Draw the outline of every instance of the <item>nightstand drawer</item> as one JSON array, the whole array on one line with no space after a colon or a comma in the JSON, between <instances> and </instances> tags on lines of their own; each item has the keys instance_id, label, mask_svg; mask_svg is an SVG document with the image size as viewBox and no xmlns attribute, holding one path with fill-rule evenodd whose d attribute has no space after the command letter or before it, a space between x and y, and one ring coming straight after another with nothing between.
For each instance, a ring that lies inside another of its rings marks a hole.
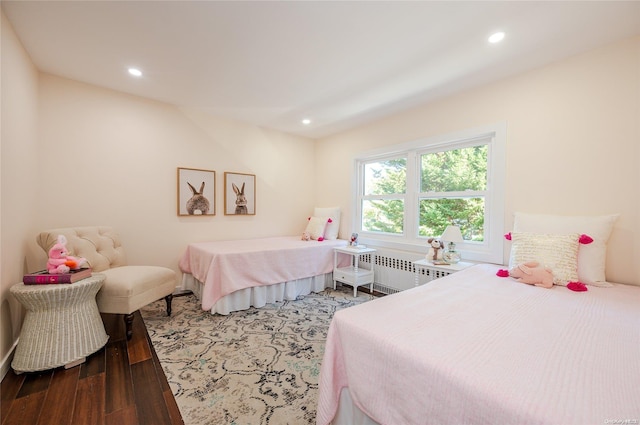
<instances>
[{"instance_id":1,"label":"nightstand drawer","mask_svg":"<svg viewBox=\"0 0 640 425\"><path fill-rule=\"evenodd\" d=\"M359 285L365 284L373 282L373 271L363 268L359 268L357 272L355 271L354 267L346 267L344 268L339 268L334 270L334 280L341 281L341 282Z\"/></svg>"}]
</instances>

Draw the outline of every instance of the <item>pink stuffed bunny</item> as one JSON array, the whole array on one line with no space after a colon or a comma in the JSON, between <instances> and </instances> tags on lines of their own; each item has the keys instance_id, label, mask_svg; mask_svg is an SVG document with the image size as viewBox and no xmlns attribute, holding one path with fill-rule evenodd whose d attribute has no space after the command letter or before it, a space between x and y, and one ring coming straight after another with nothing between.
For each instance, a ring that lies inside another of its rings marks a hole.
<instances>
[{"instance_id":1,"label":"pink stuffed bunny","mask_svg":"<svg viewBox=\"0 0 640 425\"><path fill-rule=\"evenodd\" d=\"M509 276L520 282L546 288L551 288L553 285L553 275L551 269L547 267L540 267L539 263L535 261L531 261L525 263L519 264L509 270Z\"/></svg>"},{"instance_id":2,"label":"pink stuffed bunny","mask_svg":"<svg viewBox=\"0 0 640 425\"><path fill-rule=\"evenodd\" d=\"M47 263L47 271L52 274L62 274L67 273L71 270L79 269L88 262L83 258L69 256L66 247L67 240L64 235L59 235L56 242L49 251L49 257Z\"/></svg>"}]
</instances>

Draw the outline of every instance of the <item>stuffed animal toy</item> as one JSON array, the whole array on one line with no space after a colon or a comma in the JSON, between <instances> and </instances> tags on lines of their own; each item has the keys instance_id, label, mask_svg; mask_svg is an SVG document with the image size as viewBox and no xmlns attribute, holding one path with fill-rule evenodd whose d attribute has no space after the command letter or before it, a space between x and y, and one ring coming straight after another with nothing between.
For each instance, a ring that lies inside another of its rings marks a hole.
<instances>
[{"instance_id":1,"label":"stuffed animal toy","mask_svg":"<svg viewBox=\"0 0 640 425\"><path fill-rule=\"evenodd\" d=\"M430 261L442 261L444 249L444 243L440 239L436 238L429 238L427 241L429 245L429 249L427 254L426 259Z\"/></svg>"},{"instance_id":2,"label":"stuffed animal toy","mask_svg":"<svg viewBox=\"0 0 640 425\"><path fill-rule=\"evenodd\" d=\"M549 288L553 287L553 274L550 268L540 266L539 262L533 261L522 263L508 270L509 276L520 282L540 287Z\"/></svg>"},{"instance_id":3,"label":"stuffed animal toy","mask_svg":"<svg viewBox=\"0 0 640 425\"><path fill-rule=\"evenodd\" d=\"M69 256L66 246L67 241L65 235L59 235L57 241L48 252L49 256L47 263L47 272L53 274L62 274L67 273L71 270L76 270L87 264L87 260L85 258Z\"/></svg>"},{"instance_id":4,"label":"stuffed animal toy","mask_svg":"<svg viewBox=\"0 0 640 425\"><path fill-rule=\"evenodd\" d=\"M305 241L309 241L311 239L310 234L310 233L305 231L302 235L301 240Z\"/></svg>"}]
</instances>

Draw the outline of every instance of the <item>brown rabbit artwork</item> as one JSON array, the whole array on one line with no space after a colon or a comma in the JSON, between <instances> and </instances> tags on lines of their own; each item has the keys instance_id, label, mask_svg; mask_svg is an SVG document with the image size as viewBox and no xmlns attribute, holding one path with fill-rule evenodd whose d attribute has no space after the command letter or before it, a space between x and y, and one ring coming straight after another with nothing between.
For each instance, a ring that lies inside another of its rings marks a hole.
<instances>
[{"instance_id":1,"label":"brown rabbit artwork","mask_svg":"<svg viewBox=\"0 0 640 425\"><path fill-rule=\"evenodd\" d=\"M235 214L248 214L247 203L246 197L244 193L245 187L245 183L243 183L240 190L235 183L232 183L232 187L236 195L236 200L235 202L236 206L235 210Z\"/></svg>"},{"instance_id":2,"label":"brown rabbit artwork","mask_svg":"<svg viewBox=\"0 0 640 425\"><path fill-rule=\"evenodd\" d=\"M196 214L206 215L210 209L210 205L209 201L203 194L205 183L203 181L198 192L188 181L187 184L194 195L186 202L186 210L189 215L198 215Z\"/></svg>"}]
</instances>

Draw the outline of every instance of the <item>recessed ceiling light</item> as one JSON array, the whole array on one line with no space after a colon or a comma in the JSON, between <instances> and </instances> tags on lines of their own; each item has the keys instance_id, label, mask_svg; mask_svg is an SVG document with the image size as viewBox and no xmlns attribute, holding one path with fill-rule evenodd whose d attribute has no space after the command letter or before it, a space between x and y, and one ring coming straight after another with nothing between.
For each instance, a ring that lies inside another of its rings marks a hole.
<instances>
[{"instance_id":1,"label":"recessed ceiling light","mask_svg":"<svg viewBox=\"0 0 640 425\"><path fill-rule=\"evenodd\" d=\"M133 75L134 76L138 77L142 76L142 72L138 69L134 68L129 68L128 70L129 74Z\"/></svg>"},{"instance_id":2,"label":"recessed ceiling light","mask_svg":"<svg viewBox=\"0 0 640 425\"><path fill-rule=\"evenodd\" d=\"M496 32L489 37L488 40L491 43L497 43L503 40L505 36L505 33L503 32Z\"/></svg>"},{"instance_id":3,"label":"recessed ceiling light","mask_svg":"<svg viewBox=\"0 0 640 425\"><path fill-rule=\"evenodd\" d=\"M303 119L301 122L303 123L301 124L308 125L312 122L311 121L310 119Z\"/></svg>"}]
</instances>

